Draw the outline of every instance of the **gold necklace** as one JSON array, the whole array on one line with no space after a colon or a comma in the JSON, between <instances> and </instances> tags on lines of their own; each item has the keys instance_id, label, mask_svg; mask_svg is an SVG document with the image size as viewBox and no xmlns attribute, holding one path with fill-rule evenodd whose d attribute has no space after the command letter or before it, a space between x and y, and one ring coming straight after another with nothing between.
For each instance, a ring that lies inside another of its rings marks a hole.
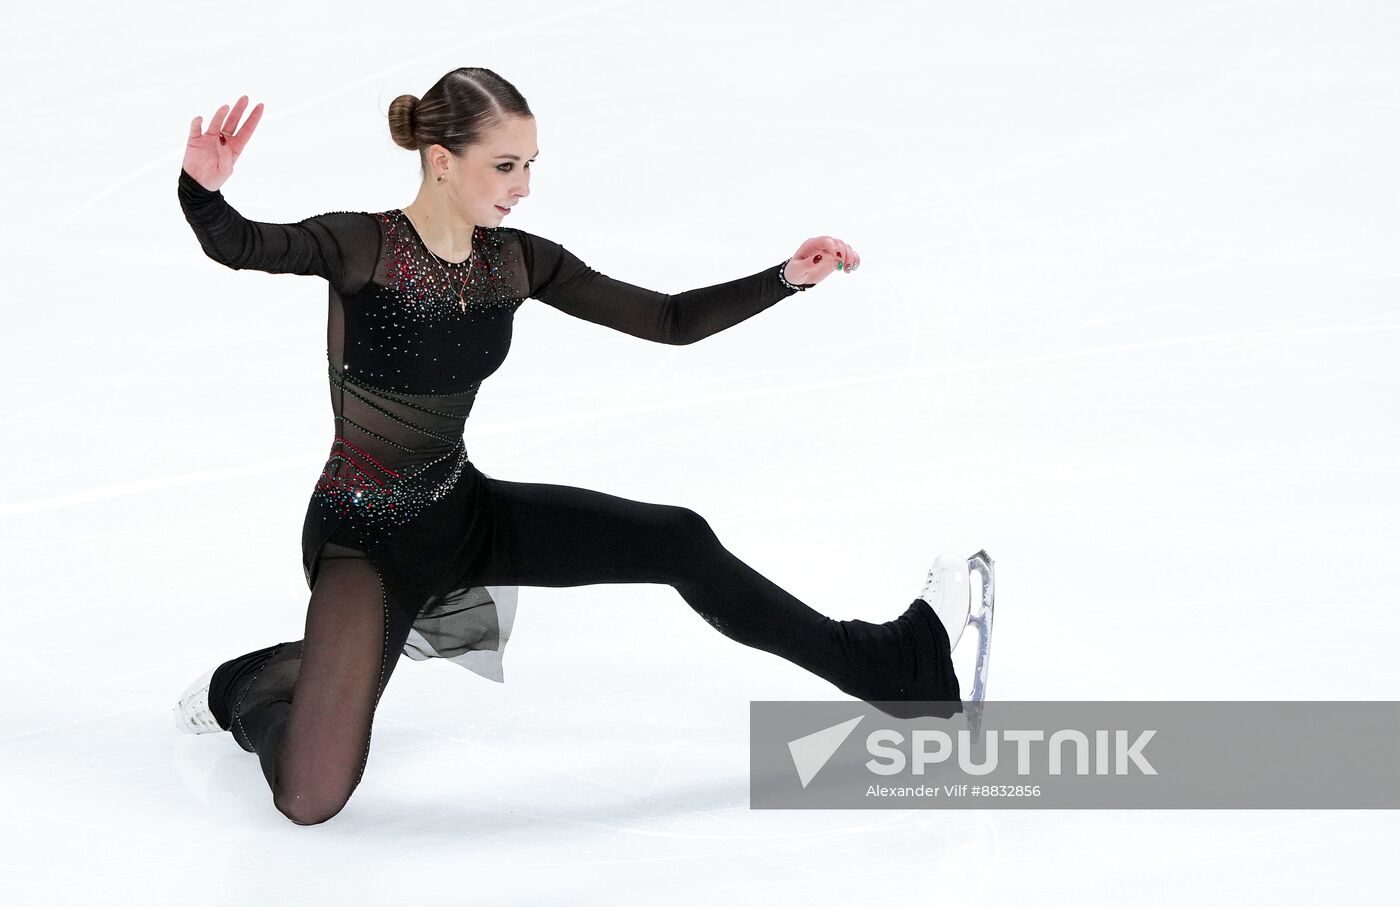
<instances>
[{"instance_id":1,"label":"gold necklace","mask_svg":"<svg viewBox=\"0 0 1400 907\"><path fill-rule=\"evenodd\" d=\"M400 210L413 228L416 236L419 240L420 244L429 257L436 261L443 273L449 289L452 285L452 279L441 259L427 247L416 225L405 209ZM465 299L466 282L463 282L458 289L459 301L463 314L467 309L467 303ZM468 257L461 262L453 263L455 265L468 265L468 279L470 275L470 267L469 263L473 261L475 251L473 247L469 252Z\"/></svg>"}]
</instances>

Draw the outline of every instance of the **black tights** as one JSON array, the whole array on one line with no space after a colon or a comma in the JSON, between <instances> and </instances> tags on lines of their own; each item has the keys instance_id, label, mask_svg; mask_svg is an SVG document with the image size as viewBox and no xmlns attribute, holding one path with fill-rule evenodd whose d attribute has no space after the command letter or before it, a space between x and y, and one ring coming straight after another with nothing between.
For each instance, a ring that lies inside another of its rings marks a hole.
<instances>
[{"instance_id":1,"label":"black tights","mask_svg":"<svg viewBox=\"0 0 1400 907\"><path fill-rule=\"evenodd\" d=\"M952 671L946 633L926 603L916 599L900 617L882 624L828 618L787 593L726 550L703 517L684 507L640 502L573 486L503 481L484 476L500 544L487 546L473 585L564 587L605 583L669 584L715 629L739 643L778 655L833 683L839 689L897 716L949 715L960 710L958 681ZM298 824L319 824L339 812L359 783L367 760L373 714L413 622L407 610L392 604L377 569L360 551L327 543L308 606L305 639L252 652L220 667L211 690L211 707L244 748L258 754L277 808Z\"/></svg>"}]
</instances>

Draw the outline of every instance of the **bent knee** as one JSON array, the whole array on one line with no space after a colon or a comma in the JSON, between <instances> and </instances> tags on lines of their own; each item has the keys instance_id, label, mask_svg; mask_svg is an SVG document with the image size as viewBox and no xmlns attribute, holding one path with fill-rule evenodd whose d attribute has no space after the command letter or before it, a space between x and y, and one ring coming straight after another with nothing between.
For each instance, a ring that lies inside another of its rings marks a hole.
<instances>
[{"instance_id":1,"label":"bent knee","mask_svg":"<svg viewBox=\"0 0 1400 907\"><path fill-rule=\"evenodd\" d=\"M343 808L348 799L321 800L291 796L276 796L273 803L280 812L297 825L314 825L324 823L339 813Z\"/></svg>"}]
</instances>

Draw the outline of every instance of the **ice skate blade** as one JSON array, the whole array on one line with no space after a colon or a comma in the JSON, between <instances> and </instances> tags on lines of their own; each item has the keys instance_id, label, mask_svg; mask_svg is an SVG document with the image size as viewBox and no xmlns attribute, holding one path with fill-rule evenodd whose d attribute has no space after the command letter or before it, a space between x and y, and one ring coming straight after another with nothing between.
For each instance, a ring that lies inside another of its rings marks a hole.
<instances>
[{"instance_id":1,"label":"ice skate blade","mask_svg":"<svg viewBox=\"0 0 1400 907\"><path fill-rule=\"evenodd\" d=\"M994 606L994 562L985 550L980 550L968 559L969 570L979 573L982 579L981 605L969 617L968 625L977 628L978 640L975 670L971 698L963 703L968 714L969 726L975 735L980 731L982 705L986 696Z\"/></svg>"}]
</instances>

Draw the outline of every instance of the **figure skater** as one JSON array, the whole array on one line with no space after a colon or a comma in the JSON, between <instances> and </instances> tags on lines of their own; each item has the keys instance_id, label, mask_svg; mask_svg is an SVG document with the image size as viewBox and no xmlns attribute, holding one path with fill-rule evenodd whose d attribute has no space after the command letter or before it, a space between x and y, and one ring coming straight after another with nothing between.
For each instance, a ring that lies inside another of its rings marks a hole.
<instances>
[{"instance_id":1,"label":"figure skater","mask_svg":"<svg viewBox=\"0 0 1400 907\"><path fill-rule=\"evenodd\" d=\"M584 488L497 480L480 471L467 455L462 431L480 386L506 359L516 309L529 297L581 319L654 342L683 346L729 328L832 275L858 271L861 258L849 244L828 235L809 238L785 261L739 279L671 295L601 275L557 243L502 223L530 193L530 168L539 153L534 115L515 87L489 69L469 67L449 71L421 98L398 96L387 111L393 141L419 153L422 184L408 207L378 212L330 212L287 225L250 221L229 205L220 191L256 129L264 107L258 103L240 127L248 97L218 108L205 130L198 116L191 123L177 191L183 212L206 255L229 268L319 276L329 283L327 358L335 436L306 513L301 543L309 595L303 638L258 649L223 663L192 683L175 708L177 726L195 733L230 731L240 747L256 754L278 810L297 824L320 824L339 812L360 782L368 757L373 715L401 650L418 658L498 653L508 634L502 602L518 587L631 583L670 584L693 610L729 639L783 657L893 716L950 715L963 710L951 653L969 620L968 563L954 557L937 559L920 594L901 615L883 624L828 618L784 591L727 550L702 516L685 507L635 501Z\"/></svg>"}]
</instances>

